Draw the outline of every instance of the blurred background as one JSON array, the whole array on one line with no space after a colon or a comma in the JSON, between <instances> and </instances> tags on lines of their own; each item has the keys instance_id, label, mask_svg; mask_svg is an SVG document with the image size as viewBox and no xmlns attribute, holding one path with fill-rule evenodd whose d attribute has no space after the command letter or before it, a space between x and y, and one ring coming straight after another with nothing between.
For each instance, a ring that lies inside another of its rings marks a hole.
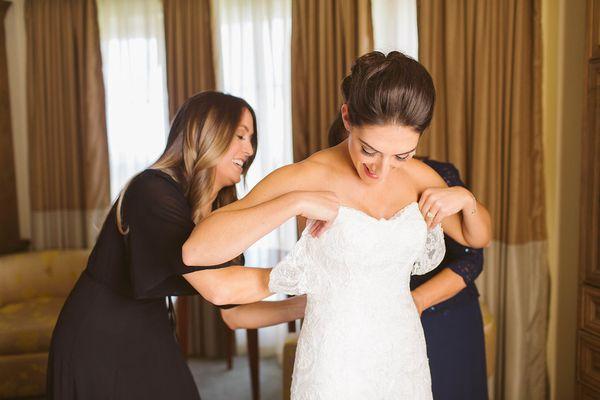
<instances>
[{"instance_id":1,"label":"blurred background","mask_svg":"<svg viewBox=\"0 0 600 400\"><path fill-rule=\"evenodd\" d=\"M44 398L48 342L61 305L83 267L108 209L128 179L151 164L164 149L170 119L186 98L201 90L219 90L245 98L256 109L259 135L258 154L246 180L237 187L240 197L269 172L283 165L298 161L327 146L327 130L342 105L339 85L357 57L371 50L400 50L420 61L431 73L437 89L437 102L433 122L421 141L419 154L455 164L465 182L493 216L494 242L486 251L484 272L476 282L487 310L486 331L490 399L600 399L600 118L600 0L17 0L0 2L0 206L0 398ZM297 324L230 333L216 309L202 299L178 299L180 340L204 399L285 399L293 360L286 348ZM296 223L291 220L251 247L245 255L247 265L273 266L296 243Z\"/></svg>"}]
</instances>

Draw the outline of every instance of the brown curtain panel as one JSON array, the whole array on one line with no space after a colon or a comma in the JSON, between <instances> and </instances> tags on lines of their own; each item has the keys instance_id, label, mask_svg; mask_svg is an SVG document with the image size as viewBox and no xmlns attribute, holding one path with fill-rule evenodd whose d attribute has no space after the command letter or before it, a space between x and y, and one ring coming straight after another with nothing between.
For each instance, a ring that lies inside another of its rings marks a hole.
<instances>
[{"instance_id":1,"label":"brown curtain panel","mask_svg":"<svg viewBox=\"0 0 600 400\"><path fill-rule=\"evenodd\" d=\"M371 5L369 0L294 0L292 6L291 72L292 76L291 100L292 104L292 121L294 161L300 161L317 151L328 147L327 135L329 127L338 113L342 103L340 85L344 77L349 73L353 62L361 55L373 49L373 34L371 18Z\"/></svg>"},{"instance_id":2,"label":"brown curtain panel","mask_svg":"<svg viewBox=\"0 0 600 400\"><path fill-rule=\"evenodd\" d=\"M0 1L0 172L0 186L2 190L0 194L0 227L0 255L20 250L20 242L19 219L17 198L15 168L13 152L13 148L9 86L4 20L7 12L12 3L5 1Z\"/></svg>"},{"instance_id":3,"label":"brown curtain panel","mask_svg":"<svg viewBox=\"0 0 600 400\"><path fill-rule=\"evenodd\" d=\"M35 249L88 247L92 245L110 201L108 154L105 113L105 102L96 6L94 0L26 0L25 13L27 37L27 88L32 219L32 244Z\"/></svg>"},{"instance_id":4,"label":"brown curtain panel","mask_svg":"<svg viewBox=\"0 0 600 400\"><path fill-rule=\"evenodd\" d=\"M541 115L541 33L539 0L516 0L494 1L467 0L457 1L418 0L419 50L420 60L432 74L437 92L437 102L432 124L421 144L421 153L437 159L451 161L458 167L477 197L489 207L493 219L494 242L486 252L486 265L478 284L499 328L495 376L492 388L496 399L544 399L546 387L545 351L548 308L547 244L545 231Z\"/></svg>"},{"instance_id":5,"label":"brown curtain panel","mask_svg":"<svg viewBox=\"0 0 600 400\"><path fill-rule=\"evenodd\" d=\"M167 83L170 117L174 117L177 110L189 97L198 92L215 89L215 72L213 55L210 0L163 0L167 65ZM220 357L225 355L227 347L227 328L221 319L219 310L200 296L179 297L177 306L178 322L178 334L183 351L187 355L201 357Z\"/></svg>"},{"instance_id":6,"label":"brown curtain panel","mask_svg":"<svg viewBox=\"0 0 600 400\"><path fill-rule=\"evenodd\" d=\"M177 110L189 97L198 92L206 90L214 90L216 86L212 44L211 13L210 0L163 0L167 65L167 80L170 116L173 118Z\"/></svg>"}]
</instances>

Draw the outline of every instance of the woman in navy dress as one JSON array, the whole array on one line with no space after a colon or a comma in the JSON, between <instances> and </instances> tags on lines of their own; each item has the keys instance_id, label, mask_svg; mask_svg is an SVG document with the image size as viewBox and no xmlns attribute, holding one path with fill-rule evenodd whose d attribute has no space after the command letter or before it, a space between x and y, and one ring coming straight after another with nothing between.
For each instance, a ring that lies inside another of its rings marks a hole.
<instances>
[{"instance_id":1,"label":"woman in navy dress","mask_svg":"<svg viewBox=\"0 0 600 400\"><path fill-rule=\"evenodd\" d=\"M433 398L437 400L474 400L487 399L487 380L483 323L478 299L479 294L474 282L483 269L483 250L466 247L459 244L450 237L445 236L446 254L442 263L428 274L411 276L411 289L418 308L422 312L421 317L425 335L432 379ZM449 187L465 187L456 168L451 164L425 159L424 161L444 178Z\"/></svg>"}]
</instances>

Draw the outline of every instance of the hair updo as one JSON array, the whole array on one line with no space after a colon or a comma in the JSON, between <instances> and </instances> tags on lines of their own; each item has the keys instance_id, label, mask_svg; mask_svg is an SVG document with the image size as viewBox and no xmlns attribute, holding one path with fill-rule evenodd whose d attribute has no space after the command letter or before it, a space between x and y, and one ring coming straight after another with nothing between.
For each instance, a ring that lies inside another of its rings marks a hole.
<instances>
[{"instance_id":1,"label":"hair updo","mask_svg":"<svg viewBox=\"0 0 600 400\"><path fill-rule=\"evenodd\" d=\"M435 90L432 79L427 71L420 63L398 51L393 51L386 55L377 51L366 54L357 59L352 67L351 72L343 81L341 87L344 99L349 109L349 122L354 126L391 124L410 127L421 133L429 126L432 118L435 100Z\"/></svg>"}]
</instances>

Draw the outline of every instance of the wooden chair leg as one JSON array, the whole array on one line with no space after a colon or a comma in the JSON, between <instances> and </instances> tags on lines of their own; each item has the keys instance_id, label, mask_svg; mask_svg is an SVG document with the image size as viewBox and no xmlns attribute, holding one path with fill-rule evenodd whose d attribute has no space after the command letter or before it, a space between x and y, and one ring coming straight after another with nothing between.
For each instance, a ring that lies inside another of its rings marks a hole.
<instances>
[{"instance_id":1,"label":"wooden chair leg","mask_svg":"<svg viewBox=\"0 0 600 400\"><path fill-rule=\"evenodd\" d=\"M253 400L260 400L260 388L259 365L259 356L258 337L258 333L257 329L247 329L247 345L251 382L252 392L252 396Z\"/></svg>"},{"instance_id":2,"label":"wooden chair leg","mask_svg":"<svg viewBox=\"0 0 600 400\"><path fill-rule=\"evenodd\" d=\"M178 296L175 307L177 327L176 328L178 341L183 355L186 358L188 358L188 327L189 323L188 302L188 296Z\"/></svg>"},{"instance_id":3,"label":"wooden chair leg","mask_svg":"<svg viewBox=\"0 0 600 400\"><path fill-rule=\"evenodd\" d=\"M227 355L227 369L232 371L233 367L233 363L235 352L235 331L230 329L226 329L227 334L227 338L226 339L227 343L226 347Z\"/></svg>"},{"instance_id":4,"label":"wooden chair leg","mask_svg":"<svg viewBox=\"0 0 600 400\"><path fill-rule=\"evenodd\" d=\"M288 322L288 333L295 333L296 331L296 322L295 320L293 321ZM287 295L286 294L287 298L290 298L295 296Z\"/></svg>"}]
</instances>

